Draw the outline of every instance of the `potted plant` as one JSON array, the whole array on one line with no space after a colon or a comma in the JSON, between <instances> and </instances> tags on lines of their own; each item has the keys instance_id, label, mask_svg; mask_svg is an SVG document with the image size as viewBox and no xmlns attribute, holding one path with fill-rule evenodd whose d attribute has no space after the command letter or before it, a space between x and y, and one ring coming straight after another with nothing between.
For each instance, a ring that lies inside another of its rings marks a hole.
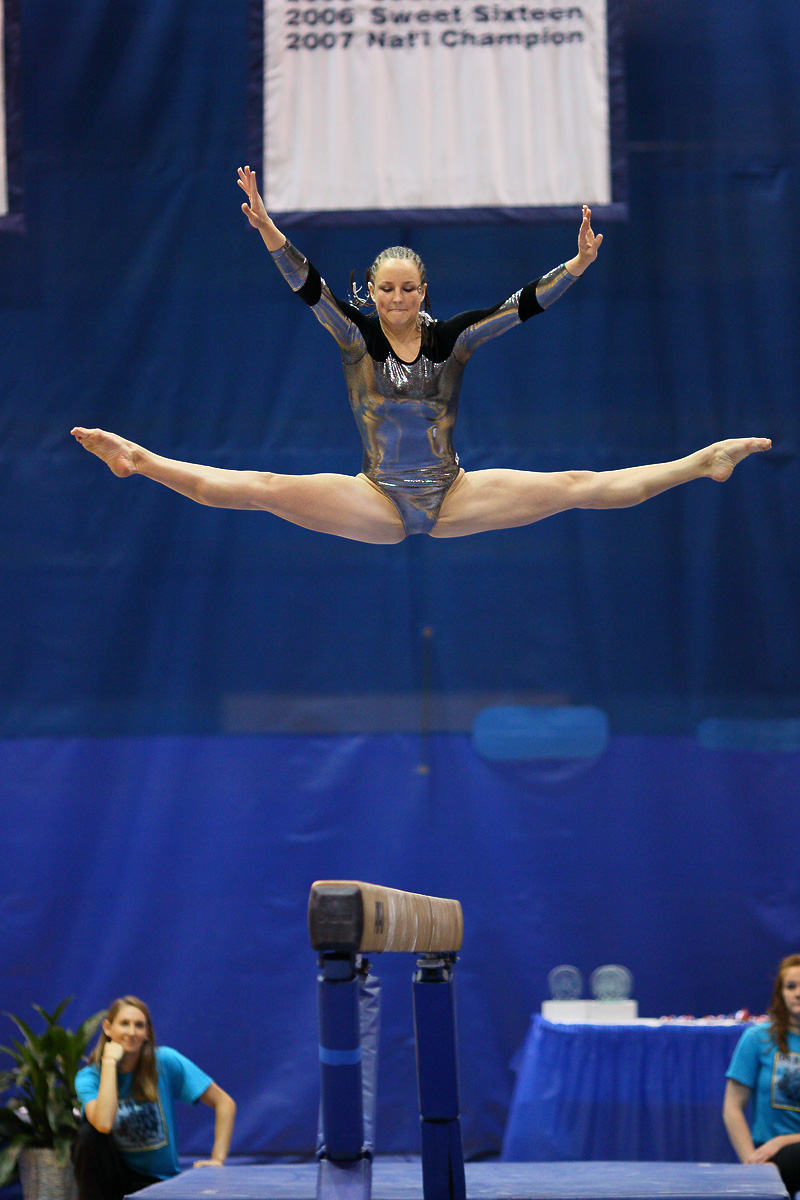
<instances>
[{"instance_id":1,"label":"potted plant","mask_svg":"<svg viewBox=\"0 0 800 1200\"><path fill-rule=\"evenodd\" d=\"M45 1021L45 1030L38 1035L20 1018L7 1014L24 1036L22 1041L14 1039L12 1047L0 1047L0 1052L13 1060L13 1067L0 1073L0 1188L20 1172L24 1200L72 1200L77 1194L70 1158L70 1148L81 1118L75 1088L75 1076L86 1053L88 1043L105 1013L101 1012L89 1018L74 1032L59 1024L59 1017L73 997L68 997L51 1014L37 1005L32 1006Z\"/></svg>"}]
</instances>

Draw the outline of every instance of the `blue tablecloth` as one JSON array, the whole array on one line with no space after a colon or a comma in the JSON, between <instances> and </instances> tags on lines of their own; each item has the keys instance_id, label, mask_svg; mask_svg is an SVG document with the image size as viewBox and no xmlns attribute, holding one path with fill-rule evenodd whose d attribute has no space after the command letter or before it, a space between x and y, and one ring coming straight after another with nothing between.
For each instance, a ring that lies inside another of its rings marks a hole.
<instances>
[{"instance_id":1,"label":"blue tablecloth","mask_svg":"<svg viewBox=\"0 0 800 1200\"><path fill-rule=\"evenodd\" d=\"M726 1070L744 1024L669 1023L657 1025L564 1025L551 1023L536 1015L520 1056L517 1081L504 1137L503 1159L507 1161L664 1161L737 1162L726 1134L721 1115Z\"/></svg>"}]
</instances>

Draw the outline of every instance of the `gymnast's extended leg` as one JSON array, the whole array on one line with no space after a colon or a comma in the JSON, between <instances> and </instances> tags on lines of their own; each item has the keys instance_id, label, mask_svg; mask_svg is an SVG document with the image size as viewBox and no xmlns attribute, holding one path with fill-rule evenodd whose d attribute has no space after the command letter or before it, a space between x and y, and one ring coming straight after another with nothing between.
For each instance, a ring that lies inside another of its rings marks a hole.
<instances>
[{"instance_id":1,"label":"gymnast's extended leg","mask_svg":"<svg viewBox=\"0 0 800 1200\"><path fill-rule=\"evenodd\" d=\"M670 462L601 472L575 471L544 473L497 469L468 472L458 479L446 496L431 537L453 537L526 525L557 513L576 508L610 509L633 506L680 484L704 477L721 482L728 478L736 465L751 453L768 450L772 442L762 438L744 438L717 442L684 458Z\"/></svg>"},{"instance_id":2,"label":"gymnast's extended leg","mask_svg":"<svg viewBox=\"0 0 800 1200\"><path fill-rule=\"evenodd\" d=\"M362 476L353 477L330 473L294 476L257 471L239 471L181 462L161 457L132 442L101 430L76 427L71 431L82 446L103 460L115 475L124 477L139 473L201 504L221 508L263 510L308 529L375 544L388 544L402 541L406 535L401 519L394 505Z\"/></svg>"}]
</instances>

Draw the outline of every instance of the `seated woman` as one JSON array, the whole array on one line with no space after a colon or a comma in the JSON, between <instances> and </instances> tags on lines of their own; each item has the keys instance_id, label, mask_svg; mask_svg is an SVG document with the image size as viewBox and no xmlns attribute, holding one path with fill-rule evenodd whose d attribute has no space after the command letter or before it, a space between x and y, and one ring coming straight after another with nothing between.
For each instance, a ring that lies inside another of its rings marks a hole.
<instances>
[{"instance_id":1,"label":"seated woman","mask_svg":"<svg viewBox=\"0 0 800 1200\"><path fill-rule=\"evenodd\" d=\"M676 461L598 472L575 470L545 473L497 468L464 472L454 448L453 434L463 373L470 356L483 344L546 311L596 259L603 237L592 232L590 208L583 207L576 255L497 304L435 321L427 310L427 275L420 257L407 247L391 246L378 255L367 272L368 302L353 294L352 303L335 297L317 271L282 234L266 211L251 169L239 169L239 184L249 199L241 206L249 222L259 232L280 273L338 343L350 402L363 444L362 470L355 476L330 473L286 475L265 471L235 471L167 459L113 433L76 425L71 432L81 445L104 461L116 476L142 475L213 508L260 509L308 529L370 543L396 543L415 533L448 538L522 526L573 508L628 508L684 482L704 477L723 482L744 457L771 448L769 439L749 437L717 442ZM360 305L371 302L376 314L365 316Z\"/></svg>"},{"instance_id":2,"label":"seated woman","mask_svg":"<svg viewBox=\"0 0 800 1200\"><path fill-rule=\"evenodd\" d=\"M778 968L769 1009L769 1024L754 1025L745 1030L734 1052L728 1072L722 1116L732 1145L742 1163L775 1163L790 1197L800 1190L800 954L793 954L783 959ZM747 1122L746 1109L752 1098L752 1125Z\"/></svg>"},{"instance_id":3,"label":"seated woman","mask_svg":"<svg viewBox=\"0 0 800 1200\"><path fill-rule=\"evenodd\" d=\"M147 1006L134 996L125 996L113 1002L102 1024L102 1033L86 1067L76 1075L76 1089L85 1118L73 1146L73 1162L80 1200L118 1200L153 1183L180 1173L175 1135L175 1101L179 1099L193 1104L200 1100L215 1110L214 1145L209 1159L195 1162L194 1167L223 1166L228 1155L236 1110L235 1101L204 1072L176 1050L156 1046L152 1022Z\"/></svg>"}]
</instances>

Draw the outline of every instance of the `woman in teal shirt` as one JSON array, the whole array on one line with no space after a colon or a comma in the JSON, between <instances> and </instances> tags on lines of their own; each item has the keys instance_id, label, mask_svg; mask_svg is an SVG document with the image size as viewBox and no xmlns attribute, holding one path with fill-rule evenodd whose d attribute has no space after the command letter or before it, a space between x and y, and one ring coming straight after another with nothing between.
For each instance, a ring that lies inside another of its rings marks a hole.
<instances>
[{"instance_id":1,"label":"woman in teal shirt","mask_svg":"<svg viewBox=\"0 0 800 1200\"><path fill-rule=\"evenodd\" d=\"M728 1071L722 1118L734 1149L742 1163L774 1162L790 1195L800 1191L800 953L783 958L779 966L768 1013L770 1023L751 1026L743 1034L734 1052ZM748 1123L746 1109L752 1099L752 1124Z\"/></svg>"},{"instance_id":2,"label":"woman in teal shirt","mask_svg":"<svg viewBox=\"0 0 800 1200\"><path fill-rule=\"evenodd\" d=\"M72 1153L80 1200L118 1200L153 1183L180 1173L175 1133L175 1100L195 1104L199 1099L215 1110L215 1134L211 1158L194 1163L195 1167L222 1166L228 1154L236 1110L235 1102L199 1067L173 1049L156 1046L151 1017L146 1005L135 997L126 996L113 1002L102 1025L102 1033L88 1063L76 1076L76 1089L85 1118Z\"/></svg>"}]
</instances>

